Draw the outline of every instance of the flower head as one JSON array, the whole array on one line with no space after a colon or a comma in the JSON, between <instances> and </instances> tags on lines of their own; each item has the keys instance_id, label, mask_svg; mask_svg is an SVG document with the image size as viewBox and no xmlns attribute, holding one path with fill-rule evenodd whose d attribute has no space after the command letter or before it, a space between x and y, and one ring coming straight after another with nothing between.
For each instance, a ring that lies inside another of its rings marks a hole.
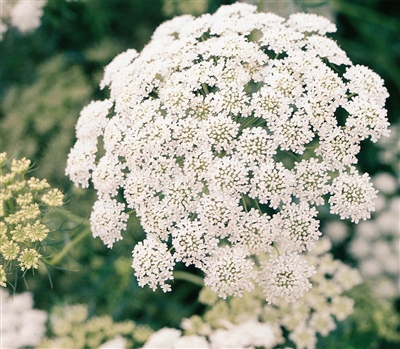
<instances>
[{"instance_id":1,"label":"flower head","mask_svg":"<svg viewBox=\"0 0 400 349\"><path fill-rule=\"evenodd\" d=\"M333 180L331 193L333 193L329 200L331 207L331 212L339 214L342 219L347 218L351 218L352 221L357 223L361 219L365 220L370 218L370 212L375 210L373 201L376 197L377 192L373 187L368 174L360 175L355 168L351 168L349 172L342 172Z\"/></svg>"},{"instance_id":2,"label":"flower head","mask_svg":"<svg viewBox=\"0 0 400 349\"><path fill-rule=\"evenodd\" d=\"M0 251L2 254L4 259L8 260L12 260L16 259L19 253L20 249L19 245L16 243L12 241L2 241L2 245L1 246Z\"/></svg>"},{"instance_id":3,"label":"flower head","mask_svg":"<svg viewBox=\"0 0 400 349\"><path fill-rule=\"evenodd\" d=\"M205 271L205 281L222 297L241 295L259 281L263 286L266 298L271 302L280 297L292 302L309 289L312 268L303 263L300 253L313 248L320 235L315 207L330 202L332 212L355 221L368 216L373 207L370 196L375 194L364 177L356 175L351 168L356 163L361 141L370 137L372 141L388 134L384 101L387 96L382 80L367 68L353 65L343 50L326 34L336 31L335 25L325 18L310 14L294 14L287 20L271 13L257 13L255 5L236 3L197 18L187 15L177 17L160 25L142 51L129 50L119 55L106 67L101 86L110 88L110 98L104 101L94 101L82 110L76 126L77 141L69 154L66 172L75 184L87 187L91 179L98 195L91 217L93 236L99 236L109 247L122 238L121 232L127 225L126 206L134 210L148 238L134 247L134 266L140 284L168 289L174 263L180 261ZM272 253L273 247L282 254L264 263L262 275L255 271L261 253ZM98 137L103 137L104 155L97 150Z\"/></svg>"},{"instance_id":4,"label":"flower head","mask_svg":"<svg viewBox=\"0 0 400 349\"><path fill-rule=\"evenodd\" d=\"M43 195L41 199L41 201L45 204L50 207L57 207L62 206L63 202L64 195L57 189L53 189Z\"/></svg>"},{"instance_id":5,"label":"flower head","mask_svg":"<svg viewBox=\"0 0 400 349\"><path fill-rule=\"evenodd\" d=\"M18 160L17 159L13 159L11 166L11 172L13 172L17 174L25 173L29 168L31 161L25 158L22 159Z\"/></svg>"},{"instance_id":6,"label":"flower head","mask_svg":"<svg viewBox=\"0 0 400 349\"><path fill-rule=\"evenodd\" d=\"M282 297L288 302L293 302L311 288L311 284L308 279L316 272L313 266L308 266L306 262L296 253L288 253L276 257L272 257L268 263L263 263L259 276L260 278L260 283L263 287L265 292L268 296L266 299L268 303L274 302L276 297Z\"/></svg>"},{"instance_id":7,"label":"flower head","mask_svg":"<svg viewBox=\"0 0 400 349\"><path fill-rule=\"evenodd\" d=\"M172 270L175 263L171 254L168 250L167 245L156 238L150 237L142 242L139 242L135 247L133 251L133 262L132 266L135 270L135 274L138 279L139 286L147 285L154 290L159 286L166 292L171 290L170 285L165 283L167 281L172 279Z\"/></svg>"},{"instance_id":8,"label":"flower head","mask_svg":"<svg viewBox=\"0 0 400 349\"><path fill-rule=\"evenodd\" d=\"M225 298L229 295L237 296L241 296L244 290L249 291L255 287L252 282L255 272L253 272L253 262L246 258L246 253L239 247L233 247L225 246L217 249L214 253L205 263L206 276L204 281L206 286L210 286L220 297Z\"/></svg>"},{"instance_id":9,"label":"flower head","mask_svg":"<svg viewBox=\"0 0 400 349\"><path fill-rule=\"evenodd\" d=\"M37 269L39 260L42 256L34 249L29 249L27 248L22 251L18 259L22 271L33 268L33 269Z\"/></svg>"}]
</instances>

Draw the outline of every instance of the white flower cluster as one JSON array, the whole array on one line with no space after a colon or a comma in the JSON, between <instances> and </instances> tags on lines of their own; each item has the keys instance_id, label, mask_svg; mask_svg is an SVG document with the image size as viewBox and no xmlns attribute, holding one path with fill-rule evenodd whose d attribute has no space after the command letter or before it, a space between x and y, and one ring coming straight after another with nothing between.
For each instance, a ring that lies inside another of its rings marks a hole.
<instances>
[{"instance_id":1,"label":"white flower cluster","mask_svg":"<svg viewBox=\"0 0 400 349\"><path fill-rule=\"evenodd\" d=\"M337 322L345 320L353 311L354 300L343 294L362 282L358 272L344 264L339 260L335 260L330 252L331 244L327 237L323 237L317 242L314 250L306 253L306 258L309 263L315 266L317 272L310 279L314 287L294 304L289 303L283 298L278 299L275 304L266 304L263 291L256 287L252 292L247 293L241 298L237 297L224 300L220 299L208 288L203 288L199 297L199 301L207 306L205 313L201 316L195 315L182 321L181 326L184 330L184 337L188 338L199 336L211 342L211 348L244 348L250 346L259 348L281 348L285 345L294 345L298 349L315 349L318 336L326 336L336 328Z\"/></svg>"},{"instance_id":2,"label":"white flower cluster","mask_svg":"<svg viewBox=\"0 0 400 349\"><path fill-rule=\"evenodd\" d=\"M1 315L0 338L0 344L1 348L14 349L24 347L32 347L38 344L45 335L46 330L47 312L33 308L33 301L32 294L28 292L21 293L21 294L10 295L6 290L0 289L0 303Z\"/></svg>"},{"instance_id":3,"label":"white flower cluster","mask_svg":"<svg viewBox=\"0 0 400 349\"><path fill-rule=\"evenodd\" d=\"M32 31L40 26L41 21L41 17L43 14L43 8L46 3L46 0L36 0L34 1L18 1L13 7L11 11L11 24L19 29L23 33Z\"/></svg>"},{"instance_id":4,"label":"white flower cluster","mask_svg":"<svg viewBox=\"0 0 400 349\"><path fill-rule=\"evenodd\" d=\"M3 34L8 30L10 26L17 28L21 33L28 33L33 31L40 26L41 22L41 18L43 14L43 8L46 4L47 0L36 0L32 1L20 0L15 1L2 1L1 5L0 22L0 41L3 37Z\"/></svg>"},{"instance_id":5,"label":"white flower cluster","mask_svg":"<svg viewBox=\"0 0 400 349\"><path fill-rule=\"evenodd\" d=\"M121 231L126 228L128 218L125 207L135 211L148 238L135 246L133 266L140 283L168 290L174 264L179 261L205 271L205 283L221 296L240 295L260 282L270 302L281 296L291 303L312 285L307 281L314 271L303 259L301 253L312 248L320 235L316 207L330 201L331 212L356 222L369 217L376 193L367 174L360 174L355 167L361 141L369 137L374 141L388 133L384 101L388 95L381 78L366 67L354 65L334 41L324 35L337 29L327 19L311 14L294 14L287 20L270 13L257 13L254 5L236 3L197 18L187 15L177 17L159 26L149 43L140 54L132 49L116 57L106 68L101 87L110 87L110 99L103 101L95 101L83 109L76 127L77 141L69 155L66 172L75 183L87 188L90 178L98 194L91 218L93 234L100 237L109 247L122 238ZM255 261L257 253L277 251L257 270ZM105 153L98 153L100 138Z\"/></svg>"}]
</instances>

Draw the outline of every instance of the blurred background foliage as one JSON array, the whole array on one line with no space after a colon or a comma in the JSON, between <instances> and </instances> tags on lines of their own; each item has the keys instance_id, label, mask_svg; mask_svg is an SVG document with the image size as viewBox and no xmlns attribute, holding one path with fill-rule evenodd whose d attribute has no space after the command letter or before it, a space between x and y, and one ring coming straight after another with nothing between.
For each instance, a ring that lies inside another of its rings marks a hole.
<instances>
[{"instance_id":1,"label":"blurred background foliage","mask_svg":"<svg viewBox=\"0 0 400 349\"><path fill-rule=\"evenodd\" d=\"M0 42L0 123L0 150L8 153L10 157L29 157L35 164L35 177L46 178L53 187L58 187L66 194L67 202L64 211L74 217L65 226L65 216L53 217L52 224L61 231L56 244L60 250L81 234L83 238L69 250L59 264L62 268L50 269L51 284L46 270L41 270L34 278L27 276L29 288L34 293L36 306L47 310L60 303L87 303L91 315L109 314L117 321L132 319L138 323L147 324L154 328L178 326L182 318L203 311L203 306L196 301L200 286L176 279L172 293L165 294L138 287L131 268L131 252L135 243L144 237L139 222L131 219L129 228L124 235L124 243L116 244L112 250L108 249L98 240L91 237L84 219L89 217L95 197L94 191L75 189L64 174L67 154L74 142L74 126L82 108L92 100L107 97L107 91L101 91L98 87L105 66L119 53L131 47L140 51L149 40L155 28L162 22L176 15L187 13L198 15L207 12L214 12L221 4L232 4L235 0L119 0L85 1L47 0L40 26L32 33L21 33L15 28L8 28ZM324 13L337 23L338 31L333 36L355 64L366 65L383 77L390 94L387 104L389 122L399 124L400 106L400 0L324 0L263 1L246 1L259 5L263 11L280 12L283 17L298 11ZM379 162L377 146L366 141L359 156L359 166L372 175L384 169L397 177L399 168ZM324 342L324 348L333 347L347 336L350 348L357 348L357 335L348 328L362 321L363 315L358 314L352 324L346 323ZM373 323L364 330L373 337L362 348L396 348L395 342L378 333ZM340 246L336 249L337 258L348 259L345 250ZM19 283L16 288L17 292L25 290L25 284ZM361 310L372 305L361 299ZM400 310L398 303L391 308L395 315Z\"/></svg>"}]
</instances>

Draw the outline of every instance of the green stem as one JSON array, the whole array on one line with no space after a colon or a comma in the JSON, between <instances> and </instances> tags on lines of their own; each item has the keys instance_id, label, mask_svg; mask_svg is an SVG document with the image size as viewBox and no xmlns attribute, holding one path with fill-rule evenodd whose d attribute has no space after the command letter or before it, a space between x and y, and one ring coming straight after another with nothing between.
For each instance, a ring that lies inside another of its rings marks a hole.
<instances>
[{"instance_id":1,"label":"green stem","mask_svg":"<svg viewBox=\"0 0 400 349\"><path fill-rule=\"evenodd\" d=\"M258 1L257 10L258 12L262 12L264 7L264 0L260 0Z\"/></svg>"},{"instance_id":2,"label":"green stem","mask_svg":"<svg viewBox=\"0 0 400 349\"><path fill-rule=\"evenodd\" d=\"M208 95L209 93L209 91L207 85L204 83L202 83L202 87L205 95Z\"/></svg>"},{"instance_id":3,"label":"green stem","mask_svg":"<svg viewBox=\"0 0 400 349\"><path fill-rule=\"evenodd\" d=\"M283 151L283 153L285 153L291 157L298 162L302 161L301 160L299 157L292 153L288 151Z\"/></svg>"},{"instance_id":4,"label":"green stem","mask_svg":"<svg viewBox=\"0 0 400 349\"><path fill-rule=\"evenodd\" d=\"M276 243L274 242L272 243L274 248L276 251L278 255L279 256L280 256L280 252L278 248Z\"/></svg>"},{"instance_id":5,"label":"green stem","mask_svg":"<svg viewBox=\"0 0 400 349\"><path fill-rule=\"evenodd\" d=\"M241 117L236 120L236 121L240 123L240 129L241 131L255 124L260 121L261 118L258 118L250 116L249 117L243 118Z\"/></svg>"},{"instance_id":6,"label":"green stem","mask_svg":"<svg viewBox=\"0 0 400 349\"><path fill-rule=\"evenodd\" d=\"M46 262L47 264L52 265L57 265L65 256L71 249L73 247L77 244L87 236L90 235L91 231L89 228L86 228L70 242L66 245L65 245L63 249L49 261Z\"/></svg>"},{"instance_id":7,"label":"green stem","mask_svg":"<svg viewBox=\"0 0 400 349\"><path fill-rule=\"evenodd\" d=\"M69 211L64 210L60 209L57 209L57 213L58 213L72 222L89 227L90 225L89 220L80 216L77 215Z\"/></svg>"},{"instance_id":8,"label":"green stem","mask_svg":"<svg viewBox=\"0 0 400 349\"><path fill-rule=\"evenodd\" d=\"M243 194L241 195L242 201L242 202L244 209L246 213L248 212L247 205L246 204L244 195Z\"/></svg>"},{"instance_id":9,"label":"green stem","mask_svg":"<svg viewBox=\"0 0 400 349\"><path fill-rule=\"evenodd\" d=\"M262 214L262 211L260 206L258 200L255 199L254 201L257 209L259 210L260 214Z\"/></svg>"},{"instance_id":10,"label":"green stem","mask_svg":"<svg viewBox=\"0 0 400 349\"><path fill-rule=\"evenodd\" d=\"M9 214L12 214L16 213L15 207L14 203L13 198L9 199L8 202L9 210L10 210Z\"/></svg>"},{"instance_id":11,"label":"green stem","mask_svg":"<svg viewBox=\"0 0 400 349\"><path fill-rule=\"evenodd\" d=\"M202 277L183 271L174 271L173 275L175 280L184 280L186 281L202 287L204 286L204 282Z\"/></svg>"}]
</instances>

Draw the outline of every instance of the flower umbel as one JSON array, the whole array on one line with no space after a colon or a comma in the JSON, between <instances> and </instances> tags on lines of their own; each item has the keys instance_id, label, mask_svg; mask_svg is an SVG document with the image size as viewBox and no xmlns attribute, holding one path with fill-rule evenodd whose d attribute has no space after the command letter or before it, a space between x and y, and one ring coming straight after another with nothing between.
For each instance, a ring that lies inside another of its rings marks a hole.
<instances>
[{"instance_id":1,"label":"flower umbel","mask_svg":"<svg viewBox=\"0 0 400 349\"><path fill-rule=\"evenodd\" d=\"M8 273L19 268L24 273L29 269L37 269L44 249L43 244L50 232L49 228L45 225L45 216L49 210L53 210L63 204L63 194L57 189L51 189L46 180L42 180L32 177L26 180L25 176L30 167L30 160L26 159L7 161L7 153L0 153L0 204L1 208L0 221L0 285L6 287Z\"/></svg>"},{"instance_id":2,"label":"flower umbel","mask_svg":"<svg viewBox=\"0 0 400 349\"><path fill-rule=\"evenodd\" d=\"M101 87L110 87L110 98L105 101L94 101L82 110L76 129L77 141L69 154L66 171L75 184L87 187L91 178L98 195L91 218L93 236L99 236L109 247L122 238L121 231L127 227L126 206L135 211L148 237L133 250L133 263L140 285L160 286L167 292L175 262L191 263L205 272L205 281L222 297L239 296L258 282L262 284L267 301L273 302L279 298L292 302L309 290L312 267L302 260L301 252L312 249L320 235L316 207L328 201L332 212L356 222L368 218L373 208L374 189L369 185L367 176L359 174L354 168L361 141L369 137L374 141L388 134L384 103L387 93L382 80L367 68L353 65L343 50L325 34L336 31L335 25L322 17L302 13L293 15L287 20L273 14L257 13L256 7L241 2L222 7L216 13L195 18L188 15L177 17L159 26L141 54L132 49L119 55L106 68ZM272 255L262 274L256 272L259 254L266 252ZM105 155L97 153L97 137L103 137ZM273 246L279 255L272 256Z\"/></svg>"}]
</instances>

